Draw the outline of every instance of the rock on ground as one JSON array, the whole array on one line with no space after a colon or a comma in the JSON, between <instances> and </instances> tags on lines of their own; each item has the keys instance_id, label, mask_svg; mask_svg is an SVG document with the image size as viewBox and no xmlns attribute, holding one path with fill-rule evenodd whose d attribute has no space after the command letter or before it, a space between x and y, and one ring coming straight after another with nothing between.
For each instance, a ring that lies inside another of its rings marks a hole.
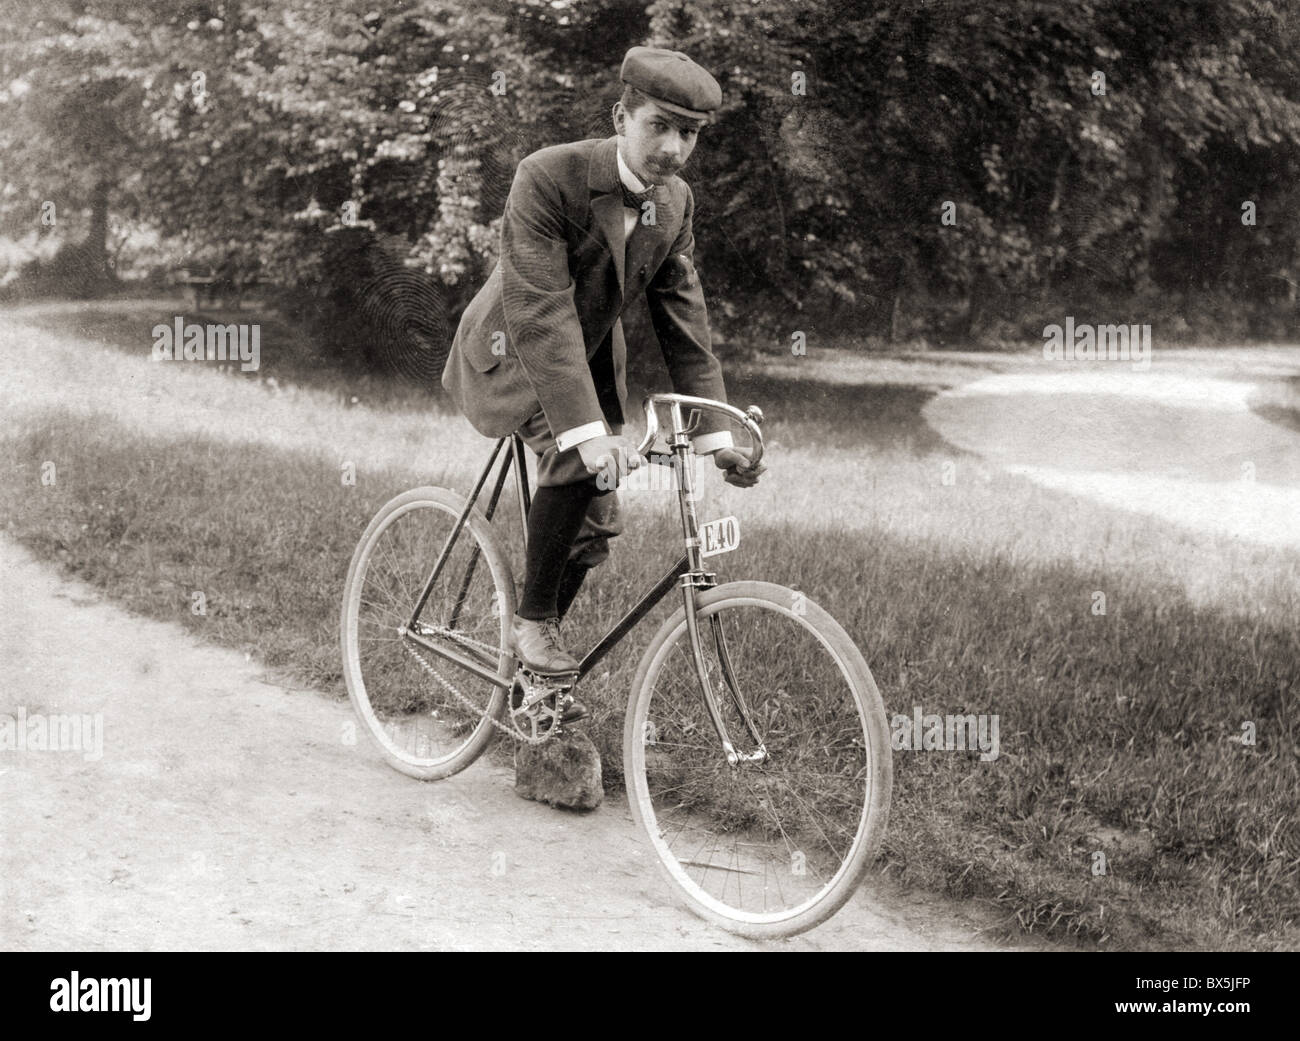
<instances>
[{"instance_id":1,"label":"rock on ground","mask_svg":"<svg viewBox=\"0 0 1300 1041\"><path fill-rule=\"evenodd\" d=\"M564 808L587 810L596 808L603 800L601 761L597 749L584 732L568 729L555 739L539 745L518 745L515 755L516 777L516 791L521 797Z\"/></svg>"}]
</instances>

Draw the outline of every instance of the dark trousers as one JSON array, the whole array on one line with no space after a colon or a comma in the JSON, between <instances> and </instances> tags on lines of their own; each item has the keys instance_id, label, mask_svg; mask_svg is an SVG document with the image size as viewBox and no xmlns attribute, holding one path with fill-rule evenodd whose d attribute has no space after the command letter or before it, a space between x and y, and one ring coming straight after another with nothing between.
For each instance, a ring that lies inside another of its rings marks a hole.
<instances>
[{"instance_id":1,"label":"dark trousers","mask_svg":"<svg viewBox=\"0 0 1300 1041\"><path fill-rule=\"evenodd\" d=\"M517 432L538 457L537 486L529 522L529 544L524 586L518 611L522 617L537 619L565 614L588 570L609 558L609 541L624 530L618 491L596 489L594 475L587 472L576 447L560 453L544 413L539 409ZM592 359L593 378L612 433L622 433L621 416L613 386L612 366L606 349ZM621 421L612 423L611 413Z\"/></svg>"}]
</instances>

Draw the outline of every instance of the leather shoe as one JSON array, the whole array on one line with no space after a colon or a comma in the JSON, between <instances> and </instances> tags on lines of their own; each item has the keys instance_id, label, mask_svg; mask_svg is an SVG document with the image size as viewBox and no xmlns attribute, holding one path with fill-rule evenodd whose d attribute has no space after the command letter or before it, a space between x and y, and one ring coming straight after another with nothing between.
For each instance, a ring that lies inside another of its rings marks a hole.
<instances>
[{"instance_id":1,"label":"leather shoe","mask_svg":"<svg viewBox=\"0 0 1300 1041\"><path fill-rule=\"evenodd\" d=\"M580 662L564 648L560 631L559 619L555 617L538 620L525 619L514 615L511 632L511 649L525 668L542 675L576 672L580 667Z\"/></svg>"},{"instance_id":2,"label":"leather shoe","mask_svg":"<svg viewBox=\"0 0 1300 1041\"><path fill-rule=\"evenodd\" d=\"M586 706L582 703L576 700L570 699L569 703L566 707L561 718L561 723L567 724L579 721L588 717L590 713Z\"/></svg>"}]
</instances>

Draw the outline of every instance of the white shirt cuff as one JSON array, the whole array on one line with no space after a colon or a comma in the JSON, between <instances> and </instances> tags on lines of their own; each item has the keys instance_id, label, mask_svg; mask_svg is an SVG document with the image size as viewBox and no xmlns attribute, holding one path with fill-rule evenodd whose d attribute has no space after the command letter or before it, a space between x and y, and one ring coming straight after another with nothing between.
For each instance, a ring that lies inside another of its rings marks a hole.
<instances>
[{"instance_id":1,"label":"white shirt cuff","mask_svg":"<svg viewBox=\"0 0 1300 1041\"><path fill-rule=\"evenodd\" d=\"M734 447L733 435L728 429L702 435L694 439L694 447L697 454L710 454L724 448Z\"/></svg>"},{"instance_id":2,"label":"white shirt cuff","mask_svg":"<svg viewBox=\"0 0 1300 1041\"><path fill-rule=\"evenodd\" d=\"M579 444L589 440L607 435L608 431L603 421L594 421L560 433L556 438L557 452L563 452Z\"/></svg>"}]
</instances>

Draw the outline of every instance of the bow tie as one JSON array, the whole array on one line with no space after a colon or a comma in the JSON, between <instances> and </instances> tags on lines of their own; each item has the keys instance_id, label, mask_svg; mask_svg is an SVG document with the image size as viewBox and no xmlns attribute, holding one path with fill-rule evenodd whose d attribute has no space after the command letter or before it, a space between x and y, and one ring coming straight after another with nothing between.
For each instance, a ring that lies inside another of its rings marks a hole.
<instances>
[{"instance_id":1,"label":"bow tie","mask_svg":"<svg viewBox=\"0 0 1300 1041\"><path fill-rule=\"evenodd\" d=\"M657 186L650 186L642 192L633 192L624 184L620 181L623 197L623 206L640 212L643 202L653 199Z\"/></svg>"}]
</instances>

